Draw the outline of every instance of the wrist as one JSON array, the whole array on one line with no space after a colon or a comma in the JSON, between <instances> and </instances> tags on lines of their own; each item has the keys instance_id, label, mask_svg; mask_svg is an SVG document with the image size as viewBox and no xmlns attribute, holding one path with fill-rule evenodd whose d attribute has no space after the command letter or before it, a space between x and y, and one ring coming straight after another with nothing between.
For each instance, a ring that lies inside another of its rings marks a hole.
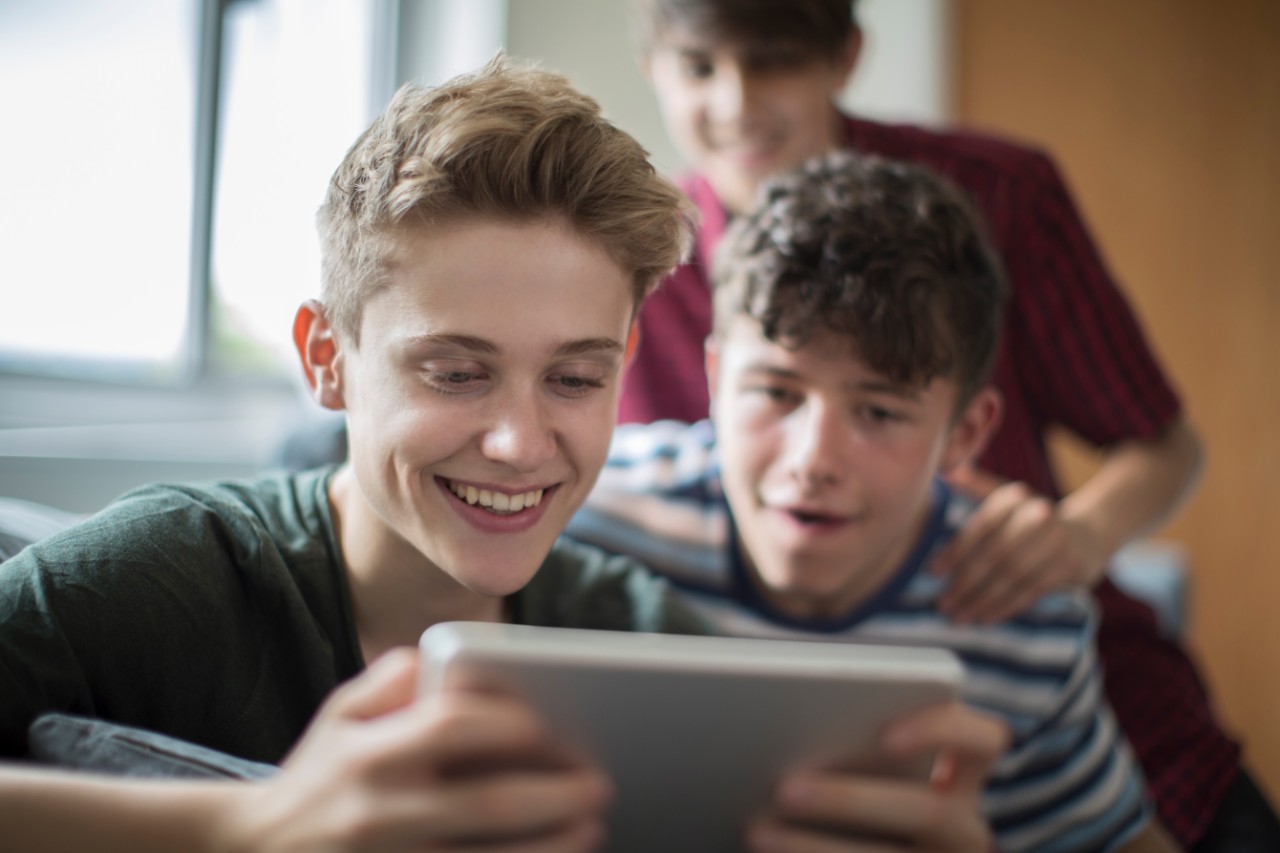
<instances>
[{"instance_id":1,"label":"wrist","mask_svg":"<svg viewBox=\"0 0 1280 853\"><path fill-rule=\"evenodd\" d=\"M1108 527L1092 513L1073 511L1069 498L1059 502L1059 515L1067 529L1080 565L1082 580L1087 586L1092 587L1101 581L1111 558L1123 544Z\"/></svg>"},{"instance_id":2,"label":"wrist","mask_svg":"<svg viewBox=\"0 0 1280 853\"><path fill-rule=\"evenodd\" d=\"M198 812L201 825L198 834L202 843L200 848L211 853L247 853L264 850L262 826L265 812L269 807L262 795L262 783L242 782L227 782L211 785Z\"/></svg>"}]
</instances>

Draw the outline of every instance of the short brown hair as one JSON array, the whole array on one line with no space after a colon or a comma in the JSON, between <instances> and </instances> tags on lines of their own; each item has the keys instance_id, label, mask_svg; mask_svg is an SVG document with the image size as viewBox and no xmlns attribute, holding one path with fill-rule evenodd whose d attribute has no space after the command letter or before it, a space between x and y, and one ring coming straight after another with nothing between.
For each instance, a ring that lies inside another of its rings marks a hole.
<instances>
[{"instance_id":1,"label":"short brown hair","mask_svg":"<svg viewBox=\"0 0 1280 853\"><path fill-rule=\"evenodd\" d=\"M826 59L834 59L839 56L851 32L857 28L854 0L632 0L634 27L644 49L651 50L671 30L682 30L718 43L783 46Z\"/></svg>"},{"instance_id":2,"label":"short brown hair","mask_svg":"<svg viewBox=\"0 0 1280 853\"><path fill-rule=\"evenodd\" d=\"M1007 286L1000 264L984 238L982 222L959 190L924 167L839 151L815 159L762 185L755 211L734 223L717 250L715 261L715 327L720 335L735 317L745 315L760 323L765 338L786 346L801 347L815 331L826 330L846 337L854 353L872 369L903 385L921 386L942 375L959 384L961 406L986 382L997 348Z\"/></svg>"},{"instance_id":3,"label":"short brown hair","mask_svg":"<svg viewBox=\"0 0 1280 853\"><path fill-rule=\"evenodd\" d=\"M363 302L383 285L399 228L437 225L472 217L514 221L560 217L581 235L599 245L612 260L631 275L637 305L683 257L691 236L690 206L676 187L657 174L641 144L603 118L597 102L573 89L565 77L533 68L516 66L499 56L473 74L463 75L434 88L411 85L401 87L383 114L360 136L334 174L317 217L322 253L322 299L332 325L357 343Z\"/></svg>"}]
</instances>

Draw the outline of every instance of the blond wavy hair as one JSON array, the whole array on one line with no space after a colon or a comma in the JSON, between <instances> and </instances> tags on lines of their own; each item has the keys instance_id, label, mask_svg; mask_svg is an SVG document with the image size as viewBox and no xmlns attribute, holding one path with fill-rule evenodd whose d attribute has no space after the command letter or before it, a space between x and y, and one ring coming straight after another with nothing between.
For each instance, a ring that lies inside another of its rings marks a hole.
<instances>
[{"instance_id":1,"label":"blond wavy hair","mask_svg":"<svg viewBox=\"0 0 1280 853\"><path fill-rule=\"evenodd\" d=\"M386 284L388 268L398 237L408 228L441 227L471 218L516 222L559 219L597 246L631 277L636 305L685 257L691 238L692 208L675 186L657 174L641 144L603 118L597 102L575 90L565 77L497 57L479 70L432 88L409 84L398 91L386 110L357 140L332 177L317 219L322 255L322 301L332 326L357 343L364 302Z\"/></svg>"}]
</instances>

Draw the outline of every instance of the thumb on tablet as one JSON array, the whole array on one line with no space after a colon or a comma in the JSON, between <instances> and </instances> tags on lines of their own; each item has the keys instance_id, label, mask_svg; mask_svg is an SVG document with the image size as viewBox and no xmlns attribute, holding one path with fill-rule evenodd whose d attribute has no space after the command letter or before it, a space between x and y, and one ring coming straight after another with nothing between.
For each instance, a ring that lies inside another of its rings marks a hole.
<instances>
[{"instance_id":1,"label":"thumb on tablet","mask_svg":"<svg viewBox=\"0 0 1280 853\"><path fill-rule=\"evenodd\" d=\"M957 699L927 708L896 720L884 730L881 744L892 755L908 757L932 753L937 753L931 777L931 786L946 791L980 793L992 766L1009 746L1011 734L1007 725L997 718L964 706Z\"/></svg>"}]
</instances>

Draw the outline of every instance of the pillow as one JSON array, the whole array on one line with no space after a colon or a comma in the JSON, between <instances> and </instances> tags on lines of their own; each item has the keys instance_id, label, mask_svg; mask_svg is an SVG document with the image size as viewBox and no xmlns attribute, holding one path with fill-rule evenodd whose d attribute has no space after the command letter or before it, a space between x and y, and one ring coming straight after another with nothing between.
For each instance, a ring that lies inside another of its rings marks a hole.
<instances>
[{"instance_id":1,"label":"pillow","mask_svg":"<svg viewBox=\"0 0 1280 853\"><path fill-rule=\"evenodd\" d=\"M122 776L215 779L257 780L269 777L277 770L277 766L247 760L178 739L145 730L93 719L57 713L41 715L29 728L29 758L43 764Z\"/></svg>"}]
</instances>

